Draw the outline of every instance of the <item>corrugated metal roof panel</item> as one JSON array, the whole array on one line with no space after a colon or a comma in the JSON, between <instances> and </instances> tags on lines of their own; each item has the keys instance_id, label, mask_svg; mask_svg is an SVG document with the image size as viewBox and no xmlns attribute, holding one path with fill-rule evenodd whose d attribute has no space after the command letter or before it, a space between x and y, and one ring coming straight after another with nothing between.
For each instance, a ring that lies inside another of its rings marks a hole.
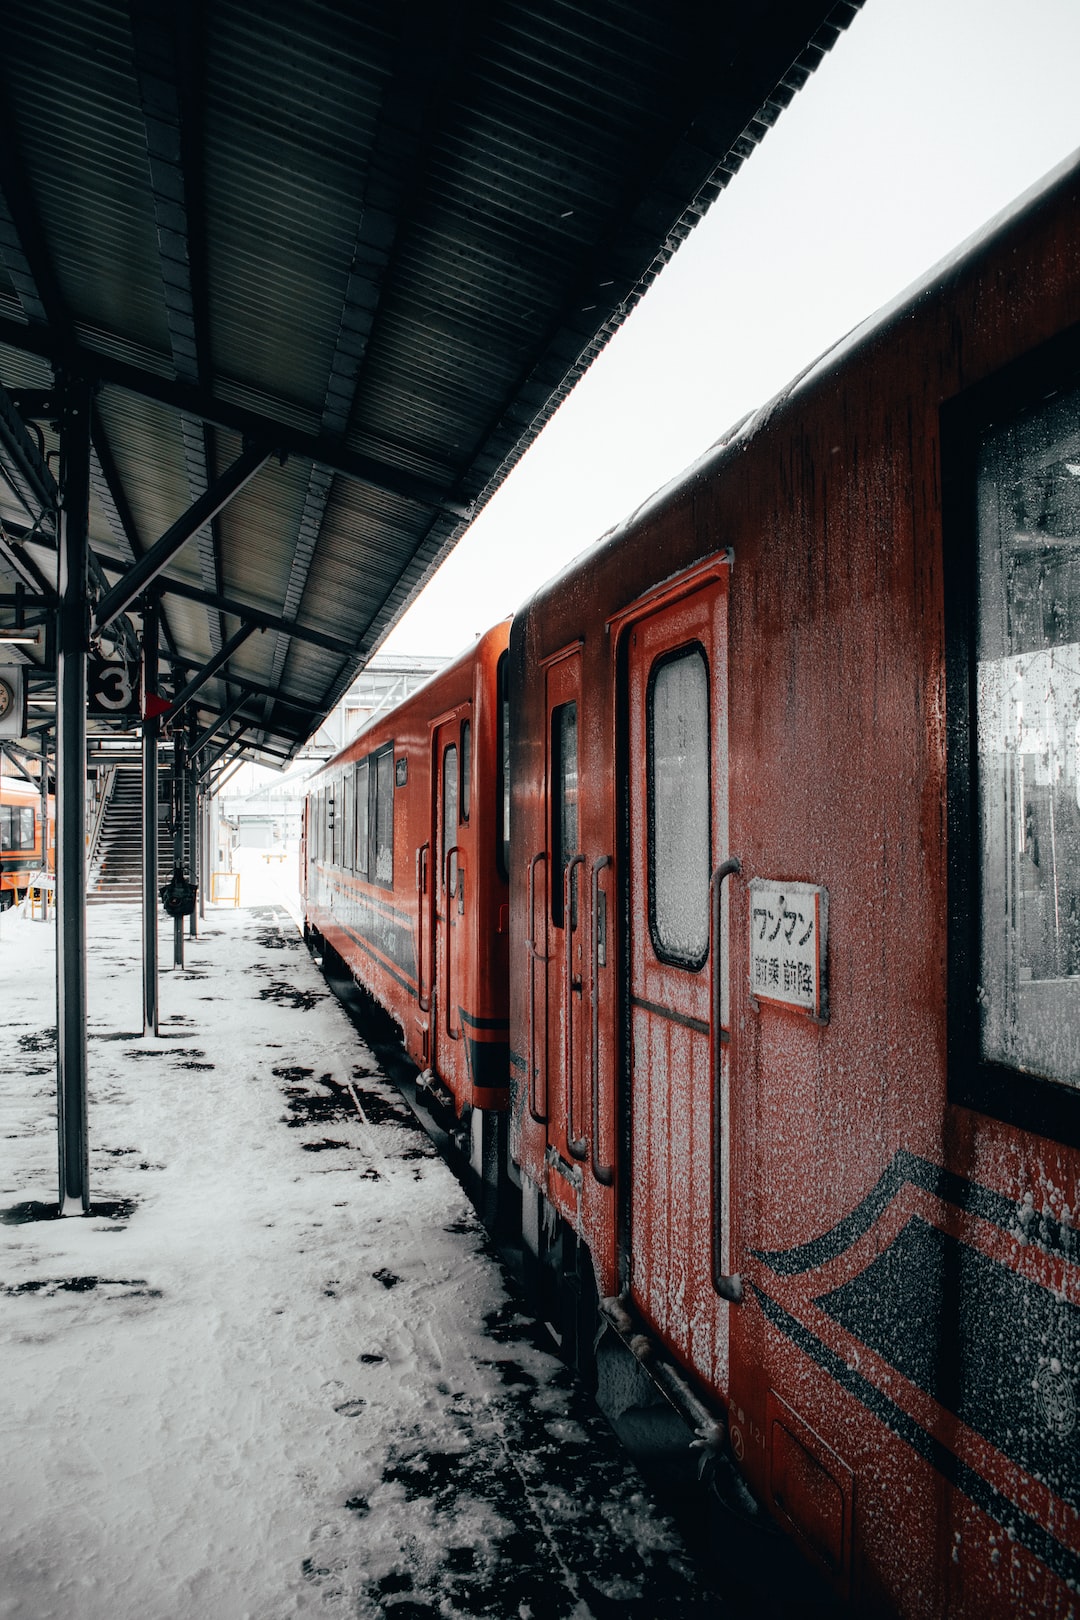
<instances>
[{"instance_id":1,"label":"corrugated metal roof panel","mask_svg":"<svg viewBox=\"0 0 1080 1620\"><path fill-rule=\"evenodd\" d=\"M292 754L493 490L856 9L857 1L781 0L737 12L675 0L416 0L357 0L356 4L159 0L9 0L0 21L0 385L48 387L54 370L81 369L96 377L91 539L108 583L151 547L254 441L276 456L166 563L154 586L163 603L165 684L175 690L244 623L259 625L192 703L202 725L245 692L250 744ZM34 546L34 566L47 577L51 554ZM0 509L17 546L17 513Z\"/></svg>"}]
</instances>

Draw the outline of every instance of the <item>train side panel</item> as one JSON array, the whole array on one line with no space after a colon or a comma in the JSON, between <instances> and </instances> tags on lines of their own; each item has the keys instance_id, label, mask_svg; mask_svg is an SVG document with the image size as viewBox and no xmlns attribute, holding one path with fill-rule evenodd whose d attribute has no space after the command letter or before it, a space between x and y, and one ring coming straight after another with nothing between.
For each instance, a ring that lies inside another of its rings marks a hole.
<instances>
[{"instance_id":1,"label":"train side panel","mask_svg":"<svg viewBox=\"0 0 1080 1620\"><path fill-rule=\"evenodd\" d=\"M1080 1576L1080 1278L1074 1216L1080 1196L1080 820L1077 779L1080 730L1080 181L1075 167L912 298L875 323L525 607L513 628L513 1144L537 1250L583 1246L596 1283L727 1417L731 1449L756 1494L860 1613L1070 1617Z\"/></svg>"},{"instance_id":2,"label":"train side panel","mask_svg":"<svg viewBox=\"0 0 1080 1620\"><path fill-rule=\"evenodd\" d=\"M499 626L387 716L377 718L313 780L307 804L302 878L307 932L327 940L361 984L399 1025L407 1053L421 1070L430 1071L450 1094L455 1110L504 1110L507 1098L508 1028L507 1010L508 912L502 841L502 811L494 793L477 791L477 783L495 783L503 736L497 681L508 629Z\"/></svg>"}]
</instances>

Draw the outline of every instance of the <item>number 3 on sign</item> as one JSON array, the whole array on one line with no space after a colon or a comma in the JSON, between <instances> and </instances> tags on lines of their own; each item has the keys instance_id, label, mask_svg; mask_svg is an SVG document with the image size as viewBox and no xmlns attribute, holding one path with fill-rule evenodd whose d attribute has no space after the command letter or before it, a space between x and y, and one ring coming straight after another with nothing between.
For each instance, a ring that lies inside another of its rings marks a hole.
<instances>
[{"instance_id":1,"label":"number 3 on sign","mask_svg":"<svg viewBox=\"0 0 1080 1620\"><path fill-rule=\"evenodd\" d=\"M131 667L121 662L107 662L92 659L88 665L88 707L90 711L106 714L135 713L137 708L137 690Z\"/></svg>"}]
</instances>

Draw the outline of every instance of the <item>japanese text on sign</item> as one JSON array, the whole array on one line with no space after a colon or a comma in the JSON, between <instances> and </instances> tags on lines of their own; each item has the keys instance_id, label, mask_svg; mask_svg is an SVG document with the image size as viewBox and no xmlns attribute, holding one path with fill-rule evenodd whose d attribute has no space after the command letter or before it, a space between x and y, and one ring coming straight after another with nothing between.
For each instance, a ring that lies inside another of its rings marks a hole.
<instances>
[{"instance_id":1,"label":"japanese text on sign","mask_svg":"<svg viewBox=\"0 0 1080 1620\"><path fill-rule=\"evenodd\" d=\"M750 990L757 1001L776 1002L798 1008L819 1019L826 1016L825 972L827 923L827 892L823 887L797 882L784 883L756 878L750 882Z\"/></svg>"}]
</instances>

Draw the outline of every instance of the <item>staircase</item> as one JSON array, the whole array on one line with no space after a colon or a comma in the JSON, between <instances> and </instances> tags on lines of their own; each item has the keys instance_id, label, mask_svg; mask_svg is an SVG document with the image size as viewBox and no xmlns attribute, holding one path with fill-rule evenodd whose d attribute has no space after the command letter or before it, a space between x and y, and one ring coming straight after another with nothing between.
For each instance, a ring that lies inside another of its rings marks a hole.
<instances>
[{"instance_id":1,"label":"staircase","mask_svg":"<svg viewBox=\"0 0 1080 1620\"><path fill-rule=\"evenodd\" d=\"M118 767L114 774L111 793L105 806L95 852L88 876L87 903L140 903L142 895L142 777L139 768ZM158 868L158 889L171 878L174 864L173 842L164 822L159 821Z\"/></svg>"}]
</instances>

